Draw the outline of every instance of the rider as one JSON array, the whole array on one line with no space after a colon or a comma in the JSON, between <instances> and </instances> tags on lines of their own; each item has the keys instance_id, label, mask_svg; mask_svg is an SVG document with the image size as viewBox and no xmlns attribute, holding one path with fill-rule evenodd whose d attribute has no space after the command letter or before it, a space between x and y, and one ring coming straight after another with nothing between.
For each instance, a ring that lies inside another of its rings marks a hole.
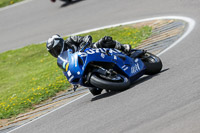
<instances>
[{"instance_id":1,"label":"rider","mask_svg":"<svg viewBox=\"0 0 200 133\"><path fill-rule=\"evenodd\" d=\"M92 37L89 35L83 37L81 36L71 36L65 40L59 35L57 34L48 39L46 46L49 53L53 56L57 58L60 54L68 49L72 49L74 53L85 46L85 44L89 43L89 47L94 48L114 48L120 50L125 53L127 54L129 53L131 49L131 45L126 44L122 44L117 41L113 40L112 37L108 36L106 36L102 38L98 41L96 43L92 43Z\"/></svg>"},{"instance_id":2,"label":"rider","mask_svg":"<svg viewBox=\"0 0 200 133\"><path fill-rule=\"evenodd\" d=\"M96 43L92 43L92 37L89 35L83 37L81 36L71 36L67 39L65 40L57 34L48 39L46 46L49 53L53 56L57 58L59 58L57 63L60 68L63 69L62 61L59 60L63 60L59 56L61 53L69 49L72 49L74 53L75 52L81 49L87 44L89 43L89 47L94 48L115 48L122 51L127 54L129 53L131 49L131 45L126 44L122 44L117 41L111 39L113 38L109 36L106 36L102 38L98 41ZM94 88L89 88L91 93L94 95L102 94L101 93L102 89ZM74 91L76 89L75 87Z\"/></svg>"}]
</instances>

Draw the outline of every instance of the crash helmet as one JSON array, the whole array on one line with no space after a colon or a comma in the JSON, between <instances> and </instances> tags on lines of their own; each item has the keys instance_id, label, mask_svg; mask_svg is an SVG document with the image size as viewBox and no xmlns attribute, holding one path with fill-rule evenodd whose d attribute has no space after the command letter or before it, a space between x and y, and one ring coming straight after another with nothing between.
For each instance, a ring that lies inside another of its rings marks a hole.
<instances>
[{"instance_id":1,"label":"crash helmet","mask_svg":"<svg viewBox=\"0 0 200 133\"><path fill-rule=\"evenodd\" d=\"M51 55L57 58L64 49L64 40L61 36L60 38L60 35L56 34L54 35L48 39L46 44L47 50Z\"/></svg>"}]
</instances>

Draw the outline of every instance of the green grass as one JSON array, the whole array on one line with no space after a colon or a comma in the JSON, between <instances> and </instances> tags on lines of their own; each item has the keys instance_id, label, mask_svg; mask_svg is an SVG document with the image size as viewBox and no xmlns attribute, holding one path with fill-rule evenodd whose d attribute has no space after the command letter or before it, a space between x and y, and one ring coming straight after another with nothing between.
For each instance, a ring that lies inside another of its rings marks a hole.
<instances>
[{"instance_id":1,"label":"green grass","mask_svg":"<svg viewBox=\"0 0 200 133\"><path fill-rule=\"evenodd\" d=\"M11 116L16 115L25 111L25 109L30 107L34 104L37 104L44 100L48 99L50 97L55 95L59 91L67 89L69 86L66 79L56 65L56 59L52 58L46 51L45 44L39 45L31 45L21 49L6 52L0 55L0 113L0 118L8 118Z\"/></svg>"},{"instance_id":2,"label":"green grass","mask_svg":"<svg viewBox=\"0 0 200 133\"><path fill-rule=\"evenodd\" d=\"M0 8L10 5L11 5L18 2L22 1L24 0L0 0Z\"/></svg>"},{"instance_id":3,"label":"green grass","mask_svg":"<svg viewBox=\"0 0 200 133\"><path fill-rule=\"evenodd\" d=\"M20 49L8 51L0 54L0 119L8 118L12 117L24 112L28 109L33 107L33 105L38 104L43 101L55 95L57 92L68 89L70 85L67 81L62 72L57 66L56 59L51 56L46 50L45 44L33 44ZM138 29L132 27L126 26L118 26L120 27L111 28L103 30L87 33L93 36L93 41L98 41L102 36L109 35L113 37L113 39L120 41L122 43L126 43L130 44L134 47L138 45L143 40L147 38L151 35L151 27L146 26Z\"/></svg>"},{"instance_id":4,"label":"green grass","mask_svg":"<svg viewBox=\"0 0 200 133\"><path fill-rule=\"evenodd\" d=\"M134 47L138 46L141 42L142 41L148 38L151 34L152 27L145 26L140 28L134 28L130 26L117 26L119 27L110 28L97 31L91 32L89 33L93 38L93 42L95 42L102 38L102 37L107 36L111 36L113 39L118 41L123 44L131 44L133 48ZM80 34L83 35L88 35L88 33L85 34Z\"/></svg>"}]
</instances>

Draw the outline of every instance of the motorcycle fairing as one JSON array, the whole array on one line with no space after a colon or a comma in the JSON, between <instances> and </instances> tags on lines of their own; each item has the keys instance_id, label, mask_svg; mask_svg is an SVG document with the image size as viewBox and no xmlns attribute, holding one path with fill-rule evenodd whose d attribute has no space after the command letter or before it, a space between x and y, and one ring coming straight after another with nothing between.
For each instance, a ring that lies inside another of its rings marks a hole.
<instances>
[{"instance_id":1,"label":"motorcycle fairing","mask_svg":"<svg viewBox=\"0 0 200 133\"><path fill-rule=\"evenodd\" d=\"M114 69L115 71L123 73L126 77L132 80L133 80L137 79L140 75L141 77L146 67L145 66L141 59L137 58L134 59L127 56L118 50L117 49L105 48L98 48L94 49L88 48L83 51L85 52L79 52L72 53L72 50L68 50L62 53L58 58L57 62L60 67L64 70L64 74L67 78L70 83L83 85L82 79L84 75L85 70L89 63L94 62L110 63L114 63L115 65ZM66 70L66 66L69 62L68 69L69 70Z\"/></svg>"}]
</instances>

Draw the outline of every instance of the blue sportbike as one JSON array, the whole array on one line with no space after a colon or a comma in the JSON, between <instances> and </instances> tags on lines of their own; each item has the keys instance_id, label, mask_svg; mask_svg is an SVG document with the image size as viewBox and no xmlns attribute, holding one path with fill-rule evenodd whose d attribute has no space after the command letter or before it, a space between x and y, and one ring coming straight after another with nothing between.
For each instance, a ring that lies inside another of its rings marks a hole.
<instances>
[{"instance_id":1,"label":"blue sportbike","mask_svg":"<svg viewBox=\"0 0 200 133\"><path fill-rule=\"evenodd\" d=\"M110 48L87 48L85 47L75 53L71 48L63 52L58 58L57 62L59 66L63 69L65 75L69 82L75 86L75 89L79 85L84 86L89 88L90 92L94 95L99 95L104 88L107 92L112 91L122 91L129 88L131 84L139 78L144 75L151 75L156 74L160 72L162 68L162 63L160 58L144 50L138 49L132 49L129 55L126 54L116 49Z\"/></svg>"}]
</instances>

